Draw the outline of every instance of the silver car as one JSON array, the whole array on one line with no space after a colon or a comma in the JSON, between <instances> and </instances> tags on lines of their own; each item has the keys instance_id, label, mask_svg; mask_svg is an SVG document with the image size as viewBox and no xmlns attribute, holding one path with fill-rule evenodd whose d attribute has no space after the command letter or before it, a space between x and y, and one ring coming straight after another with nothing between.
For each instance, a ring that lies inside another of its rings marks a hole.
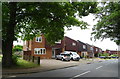
<instances>
[{"instance_id":1,"label":"silver car","mask_svg":"<svg viewBox=\"0 0 120 79\"><path fill-rule=\"evenodd\" d=\"M66 61L70 61L70 54L62 53L60 55L56 55L56 59L59 59L63 61L66 60Z\"/></svg>"}]
</instances>

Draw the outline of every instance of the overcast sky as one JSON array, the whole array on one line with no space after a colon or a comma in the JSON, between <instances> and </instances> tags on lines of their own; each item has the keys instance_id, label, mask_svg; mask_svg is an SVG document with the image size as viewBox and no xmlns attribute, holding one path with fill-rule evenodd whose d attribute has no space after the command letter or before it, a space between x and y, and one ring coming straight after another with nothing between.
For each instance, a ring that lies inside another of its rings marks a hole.
<instances>
[{"instance_id":1,"label":"overcast sky","mask_svg":"<svg viewBox=\"0 0 120 79\"><path fill-rule=\"evenodd\" d=\"M88 23L90 26L88 26L88 29L84 30L82 30L78 27L73 27L71 28L73 29L68 31L66 27L65 30L65 36L67 36L75 40L79 40L85 43L87 43L93 45L94 45L103 49L104 50L109 49L110 50L114 50L118 49L118 46L112 41L109 40L111 39L104 39L103 41L99 40L98 40L95 42L90 40L92 29L93 25L97 23L97 21L93 21L94 17L91 13L90 15L83 18L82 20ZM14 42L14 45L20 44L18 45L23 45L23 43L20 39L19 42Z\"/></svg>"},{"instance_id":2,"label":"overcast sky","mask_svg":"<svg viewBox=\"0 0 120 79\"><path fill-rule=\"evenodd\" d=\"M97 23L97 19L96 21L93 21L94 17L91 13L90 15L83 18L81 19L86 22L91 26L88 26L88 29L84 30L82 30L78 27L72 27L72 30L67 31L67 28L64 29L66 29L65 33L66 32L65 36L67 36L75 40L79 40L85 43L87 43L93 45L94 45L103 49L104 50L109 49L110 50L114 50L118 49L118 46L116 45L117 44L112 41L109 40L111 39L104 39L103 41L99 40L98 40L95 42L90 40L92 29L93 25Z\"/></svg>"}]
</instances>

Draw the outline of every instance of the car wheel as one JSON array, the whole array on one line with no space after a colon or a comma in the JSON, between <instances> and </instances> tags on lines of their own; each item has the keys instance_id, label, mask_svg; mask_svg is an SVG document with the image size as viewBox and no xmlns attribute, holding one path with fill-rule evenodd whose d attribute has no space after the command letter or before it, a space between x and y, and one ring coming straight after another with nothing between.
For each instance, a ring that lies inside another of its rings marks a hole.
<instances>
[{"instance_id":1,"label":"car wheel","mask_svg":"<svg viewBox=\"0 0 120 79\"><path fill-rule=\"evenodd\" d=\"M73 58L70 59L73 60Z\"/></svg>"},{"instance_id":2,"label":"car wheel","mask_svg":"<svg viewBox=\"0 0 120 79\"><path fill-rule=\"evenodd\" d=\"M62 60L63 61L64 61L63 57Z\"/></svg>"}]
</instances>

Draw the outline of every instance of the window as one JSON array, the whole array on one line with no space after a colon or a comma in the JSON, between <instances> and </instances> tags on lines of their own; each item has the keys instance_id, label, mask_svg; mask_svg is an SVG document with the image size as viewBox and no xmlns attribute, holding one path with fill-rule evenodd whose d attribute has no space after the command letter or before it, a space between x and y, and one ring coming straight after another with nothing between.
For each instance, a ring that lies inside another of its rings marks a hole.
<instances>
[{"instance_id":1,"label":"window","mask_svg":"<svg viewBox=\"0 0 120 79\"><path fill-rule=\"evenodd\" d=\"M73 42L72 45L75 46L76 46L76 43Z\"/></svg>"},{"instance_id":2,"label":"window","mask_svg":"<svg viewBox=\"0 0 120 79\"><path fill-rule=\"evenodd\" d=\"M60 45L61 41L61 40L58 41L54 43L59 43Z\"/></svg>"},{"instance_id":3,"label":"window","mask_svg":"<svg viewBox=\"0 0 120 79\"><path fill-rule=\"evenodd\" d=\"M87 46L83 45L83 49L86 49L86 47Z\"/></svg>"},{"instance_id":4,"label":"window","mask_svg":"<svg viewBox=\"0 0 120 79\"><path fill-rule=\"evenodd\" d=\"M41 55L42 54L46 54L45 48L35 48L34 50L34 54L38 54Z\"/></svg>"},{"instance_id":5,"label":"window","mask_svg":"<svg viewBox=\"0 0 120 79\"><path fill-rule=\"evenodd\" d=\"M98 51L97 47L96 50L97 51Z\"/></svg>"},{"instance_id":6,"label":"window","mask_svg":"<svg viewBox=\"0 0 120 79\"><path fill-rule=\"evenodd\" d=\"M93 47L91 47L91 50L93 50Z\"/></svg>"},{"instance_id":7,"label":"window","mask_svg":"<svg viewBox=\"0 0 120 79\"><path fill-rule=\"evenodd\" d=\"M36 42L42 42L42 37L40 36L41 37L36 37Z\"/></svg>"}]
</instances>

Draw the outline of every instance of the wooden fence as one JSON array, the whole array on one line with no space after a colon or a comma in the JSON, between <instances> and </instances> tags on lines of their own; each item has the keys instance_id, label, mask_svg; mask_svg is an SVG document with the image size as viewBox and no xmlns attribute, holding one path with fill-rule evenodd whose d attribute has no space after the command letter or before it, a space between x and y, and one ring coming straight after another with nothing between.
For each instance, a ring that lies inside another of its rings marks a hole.
<instances>
[{"instance_id":1,"label":"wooden fence","mask_svg":"<svg viewBox=\"0 0 120 79\"><path fill-rule=\"evenodd\" d=\"M36 64L40 65L40 57L34 56L31 55L31 51L24 51L23 58L25 60L36 63Z\"/></svg>"}]
</instances>

